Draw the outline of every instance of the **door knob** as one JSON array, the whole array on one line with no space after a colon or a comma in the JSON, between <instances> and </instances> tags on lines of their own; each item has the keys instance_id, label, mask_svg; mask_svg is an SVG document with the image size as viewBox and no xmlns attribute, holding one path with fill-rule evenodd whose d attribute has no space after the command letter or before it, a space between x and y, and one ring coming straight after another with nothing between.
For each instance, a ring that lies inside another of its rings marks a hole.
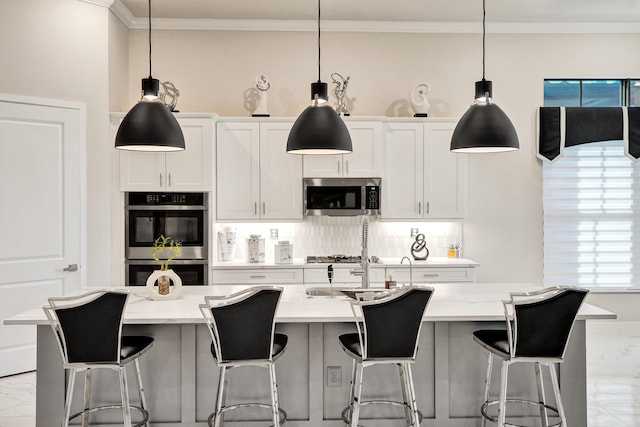
<instances>
[{"instance_id":1,"label":"door knob","mask_svg":"<svg viewBox=\"0 0 640 427\"><path fill-rule=\"evenodd\" d=\"M67 267L63 268L63 271L73 272L78 271L78 265L76 264L69 264Z\"/></svg>"}]
</instances>

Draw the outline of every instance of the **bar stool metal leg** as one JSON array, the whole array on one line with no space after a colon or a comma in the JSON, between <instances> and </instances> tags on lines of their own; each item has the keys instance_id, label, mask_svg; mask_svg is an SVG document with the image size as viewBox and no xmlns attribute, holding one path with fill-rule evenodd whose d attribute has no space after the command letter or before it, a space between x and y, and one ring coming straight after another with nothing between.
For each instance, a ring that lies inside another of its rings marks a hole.
<instances>
[{"instance_id":1,"label":"bar stool metal leg","mask_svg":"<svg viewBox=\"0 0 640 427\"><path fill-rule=\"evenodd\" d=\"M552 364L548 364L549 371L556 401L557 410L559 415L562 427L567 427L567 422L565 413L561 397L560 392L557 376L554 364L550 363Z\"/></svg>"},{"instance_id":2,"label":"bar stool metal leg","mask_svg":"<svg viewBox=\"0 0 640 427\"><path fill-rule=\"evenodd\" d=\"M69 427L69 419L71 415L71 404L73 392L75 385L75 378L76 374L75 369L70 369L69 372L66 395L65 403L64 420L64 427Z\"/></svg>"},{"instance_id":3,"label":"bar stool metal leg","mask_svg":"<svg viewBox=\"0 0 640 427\"><path fill-rule=\"evenodd\" d=\"M138 390L140 401L140 406L143 411L147 411L147 405L145 396L144 391L144 387L142 381L141 373L138 359L134 359L134 364L136 375L138 386ZM148 427L149 425L149 417L147 417L147 421L144 423Z\"/></svg>"},{"instance_id":4,"label":"bar stool metal leg","mask_svg":"<svg viewBox=\"0 0 640 427\"><path fill-rule=\"evenodd\" d=\"M405 406L404 408L405 414L405 418L409 426L413 424L411 411L410 404L410 392L408 388L408 381L406 376L405 365L402 363L398 363L397 365L399 369L399 374L401 385L403 402Z\"/></svg>"},{"instance_id":5,"label":"bar stool metal leg","mask_svg":"<svg viewBox=\"0 0 640 427\"><path fill-rule=\"evenodd\" d=\"M123 409L123 418L125 427L131 427L131 413L130 409L129 400L128 386L125 368L124 366L119 368L121 394Z\"/></svg>"},{"instance_id":6,"label":"bar stool metal leg","mask_svg":"<svg viewBox=\"0 0 640 427\"><path fill-rule=\"evenodd\" d=\"M485 381L484 397L483 401L483 405L489 401L489 394L491 381L493 361L493 355L490 351L489 353L487 367ZM482 418L482 427L486 427L486 418L484 415Z\"/></svg>"},{"instance_id":7,"label":"bar stool metal leg","mask_svg":"<svg viewBox=\"0 0 640 427\"><path fill-rule=\"evenodd\" d=\"M412 374L411 367L409 363L405 363L405 368L408 381L409 393L410 403L412 416L413 420L412 421L412 425L416 427L420 427L420 418L419 413L417 408L417 404L415 391Z\"/></svg>"},{"instance_id":8,"label":"bar stool metal leg","mask_svg":"<svg viewBox=\"0 0 640 427\"><path fill-rule=\"evenodd\" d=\"M85 369L84 392L83 405L83 410L87 411L90 407L91 380L91 369ZM82 427L88 427L89 421L89 413L85 412L82 416Z\"/></svg>"},{"instance_id":9,"label":"bar stool metal leg","mask_svg":"<svg viewBox=\"0 0 640 427\"><path fill-rule=\"evenodd\" d=\"M280 416L278 395L277 386L277 382L275 369L275 365L273 363L269 365L269 370L271 385L272 407L272 417L274 422L273 426L276 427L280 426Z\"/></svg>"},{"instance_id":10,"label":"bar stool metal leg","mask_svg":"<svg viewBox=\"0 0 640 427\"><path fill-rule=\"evenodd\" d=\"M542 422L545 427L549 424L548 417L548 413L546 404L546 400L544 388L544 384L542 374L541 366L539 362L534 363L537 386L538 392L540 413Z\"/></svg>"},{"instance_id":11,"label":"bar stool metal leg","mask_svg":"<svg viewBox=\"0 0 640 427\"><path fill-rule=\"evenodd\" d=\"M356 371L355 385L353 397L353 407L352 412L351 427L358 427L359 416L362 386L363 376L363 372L364 368L363 364L358 364Z\"/></svg>"},{"instance_id":12,"label":"bar stool metal leg","mask_svg":"<svg viewBox=\"0 0 640 427\"><path fill-rule=\"evenodd\" d=\"M506 405L507 387L508 371L509 365L507 361L503 360L501 363L501 368L500 387L499 394L498 417L498 427L504 427L506 418Z\"/></svg>"}]
</instances>

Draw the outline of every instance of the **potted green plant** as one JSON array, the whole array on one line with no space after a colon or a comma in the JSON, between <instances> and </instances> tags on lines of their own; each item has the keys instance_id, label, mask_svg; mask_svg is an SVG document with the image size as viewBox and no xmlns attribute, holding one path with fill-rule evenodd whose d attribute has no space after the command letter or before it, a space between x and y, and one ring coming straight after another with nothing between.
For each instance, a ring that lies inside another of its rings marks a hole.
<instances>
[{"instance_id":1,"label":"potted green plant","mask_svg":"<svg viewBox=\"0 0 640 427\"><path fill-rule=\"evenodd\" d=\"M152 258L159 264L160 269L153 272L147 281L147 286L151 288L152 296L160 295L161 296L168 296L170 292L170 284L173 279L175 291L181 286L181 280L174 271L169 268L170 262L180 256L180 250L182 243L164 235L161 235L154 240L152 254ZM158 284L157 295L154 288L156 280Z\"/></svg>"}]
</instances>

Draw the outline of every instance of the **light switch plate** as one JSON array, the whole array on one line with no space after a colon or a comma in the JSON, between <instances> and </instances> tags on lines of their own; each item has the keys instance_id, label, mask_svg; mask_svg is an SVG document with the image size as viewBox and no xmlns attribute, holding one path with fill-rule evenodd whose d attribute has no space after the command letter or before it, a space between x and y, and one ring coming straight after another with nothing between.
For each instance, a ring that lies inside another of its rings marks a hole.
<instances>
[{"instance_id":1,"label":"light switch plate","mask_svg":"<svg viewBox=\"0 0 640 427\"><path fill-rule=\"evenodd\" d=\"M276 240L278 239L278 230L277 228L273 228L271 229L270 230L270 238Z\"/></svg>"},{"instance_id":2,"label":"light switch plate","mask_svg":"<svg viewBox=\"0 0 640 427\"><path fill-rule=\"evenodd\" d=\"M418 234L418 228L411 228L411 237L416 237Z\"/></svg>"}]
</instances>

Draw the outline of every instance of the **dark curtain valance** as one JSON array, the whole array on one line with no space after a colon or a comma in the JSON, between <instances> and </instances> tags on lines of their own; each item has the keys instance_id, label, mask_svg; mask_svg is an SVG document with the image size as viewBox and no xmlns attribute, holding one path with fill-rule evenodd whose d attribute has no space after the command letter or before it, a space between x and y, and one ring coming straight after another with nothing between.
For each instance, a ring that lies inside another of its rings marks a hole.
<instances>
[{"instance_id":1,"label":"dark curtain valance","mask_svg":"<svg viewBox=\"0 0 640 427\"><path fill-rule=\"evenodd\" d=\"M640 158L640 107L540 107L539 112L538 147L538 157L549 162L555 161L562 155L564 148L586 143L613 140L624 140L626 155L636 161Z\"/></svg>"}]
</instances>

